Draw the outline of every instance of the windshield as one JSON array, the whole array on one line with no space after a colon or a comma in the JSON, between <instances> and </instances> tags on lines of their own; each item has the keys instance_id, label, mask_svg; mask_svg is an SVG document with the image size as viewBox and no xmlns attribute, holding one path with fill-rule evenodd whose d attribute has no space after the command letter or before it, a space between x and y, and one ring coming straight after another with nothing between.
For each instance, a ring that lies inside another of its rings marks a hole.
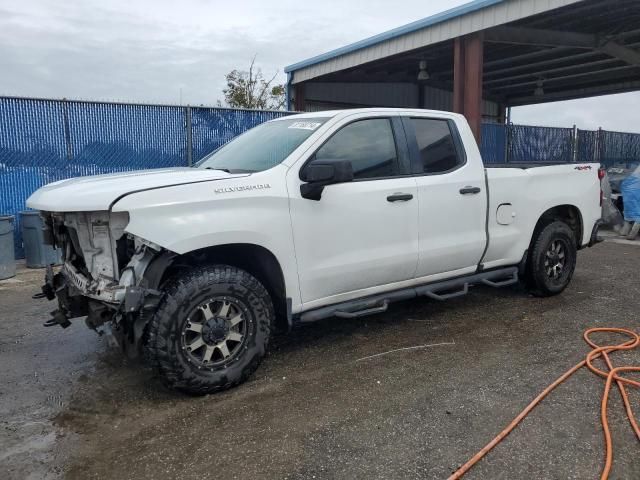
<instances>
[{"instance_id":1,"label":"windshield","mask_svg":"<svg viewBox=\"0 0 640 480\"><path fill-rule=\"evenodd\" d=\"M267 122L256 127L237 137L217 150L200 160L195 166L199 168L218 169L234 173L257 172L269 169L279 164L327 120L327 118L317 118L297 119L293 117L289 119Z\"/></svg>"}]
</instances>

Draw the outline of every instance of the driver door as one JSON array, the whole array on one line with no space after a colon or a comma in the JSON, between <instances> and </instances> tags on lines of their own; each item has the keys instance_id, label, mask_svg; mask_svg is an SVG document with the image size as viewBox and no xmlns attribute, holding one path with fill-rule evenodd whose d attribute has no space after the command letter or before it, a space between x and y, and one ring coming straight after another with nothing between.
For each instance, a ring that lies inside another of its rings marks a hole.
<instances>
[{"instance_id":1,"label":"driver door","mask_svg":"<svg viewBox=\"0 0 640 480\"><path fill-rule=\"evenodd\" d=\"M418 261L418 198L415 178L408 176L409 166L408 149L400 118L387 115L352 115L326 138L319 140L315 152L307 161L314 159L331 160L339 159L351 161L354 173L354 181L325 186L320 200L316 201L303 198L300 193L299 167L290 168L287 180L290 198L290 209L302 300L306 308L312 308L394 288L395 283L413 279Z\"/></svg>"}]
</instances>

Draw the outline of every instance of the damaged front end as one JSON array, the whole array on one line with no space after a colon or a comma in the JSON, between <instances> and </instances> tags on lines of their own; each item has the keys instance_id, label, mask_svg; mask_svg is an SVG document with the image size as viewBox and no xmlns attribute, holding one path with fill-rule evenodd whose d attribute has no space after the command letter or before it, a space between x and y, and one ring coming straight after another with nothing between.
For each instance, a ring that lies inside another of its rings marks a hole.
<instances>
[{"instance_id":1,"label":"damaged front end","mask_svg":"<svg viewBox=\"0 0 640 480\"><path fill-rule=\"evenodd\" d=\"M127 212L112 213L105 211L92 212L70 212L58 213L42 212L45 226L45 242L61 249L63 253L63 265L56 274L52 267L48 267L42 292L34 298L57 299L58 309L51 313L52 317L44 326L61 325L64 329L71 324L70 319L86 316L85 324L100 334L107 333L112 343L117 343L131 357L137 356L139 343L148 319L156 308L161 296L158 287L162 274L173 259L173 254L150 242L124 232L129 220Z\"/></svg>"}]
</instances>

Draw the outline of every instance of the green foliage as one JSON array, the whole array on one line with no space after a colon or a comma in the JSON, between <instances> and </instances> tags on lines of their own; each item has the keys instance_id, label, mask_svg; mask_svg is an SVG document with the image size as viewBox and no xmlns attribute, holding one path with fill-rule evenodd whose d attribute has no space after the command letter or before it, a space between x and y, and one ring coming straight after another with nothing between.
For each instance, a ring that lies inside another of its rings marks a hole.
<instances>
[{"instance_id":1,"label":"green foliage","mask_svg":"<svg viewBox=\"0 0 640 480\"><path fill-rule=\"evenodd\" d=\"M273 83L277 75L276 74L268 80L265 79L261 69L255 66L255 56L252 60L248 71L234 69L225 76L227 87L223 90L225 106L236 108L267 109L274 110L280 110L285 108L285 85Z\"/></svg>"}]
</instances>

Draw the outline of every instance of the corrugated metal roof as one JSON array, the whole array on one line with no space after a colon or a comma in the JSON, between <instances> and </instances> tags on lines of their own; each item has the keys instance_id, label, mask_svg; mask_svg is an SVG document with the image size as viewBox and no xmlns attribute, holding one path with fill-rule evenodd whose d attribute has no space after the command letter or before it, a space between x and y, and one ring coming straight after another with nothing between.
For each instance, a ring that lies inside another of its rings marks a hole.
<instances>
[{"instance_id":1,"label":"corrugated metal roof","mask_svg":"<svg viewBox=\"0 0 640 480\"><path fill-rule=\"evenodd\" d=\"M418 21L409 24L286 67L284 72L293 73L292 84L396 54L433 44L459 36L517 20L570 4L579 2L584 0L474 0L474 1Z\"/></svg>"},{"instance_id":2,"label":"corrugated metal roof","mask_svg":"<svg viewBox=\"0 0 640 480\"><path fill-rule=\"evenodd\" d=\"M288 66L284 68L285 73L301 69L347 53L380 43L385 41L435 24L494 4L502 2L506 0L473 0L472 2L456 7L434 15L376 35L345 46Z\"/></svg>"}]
</instances>

